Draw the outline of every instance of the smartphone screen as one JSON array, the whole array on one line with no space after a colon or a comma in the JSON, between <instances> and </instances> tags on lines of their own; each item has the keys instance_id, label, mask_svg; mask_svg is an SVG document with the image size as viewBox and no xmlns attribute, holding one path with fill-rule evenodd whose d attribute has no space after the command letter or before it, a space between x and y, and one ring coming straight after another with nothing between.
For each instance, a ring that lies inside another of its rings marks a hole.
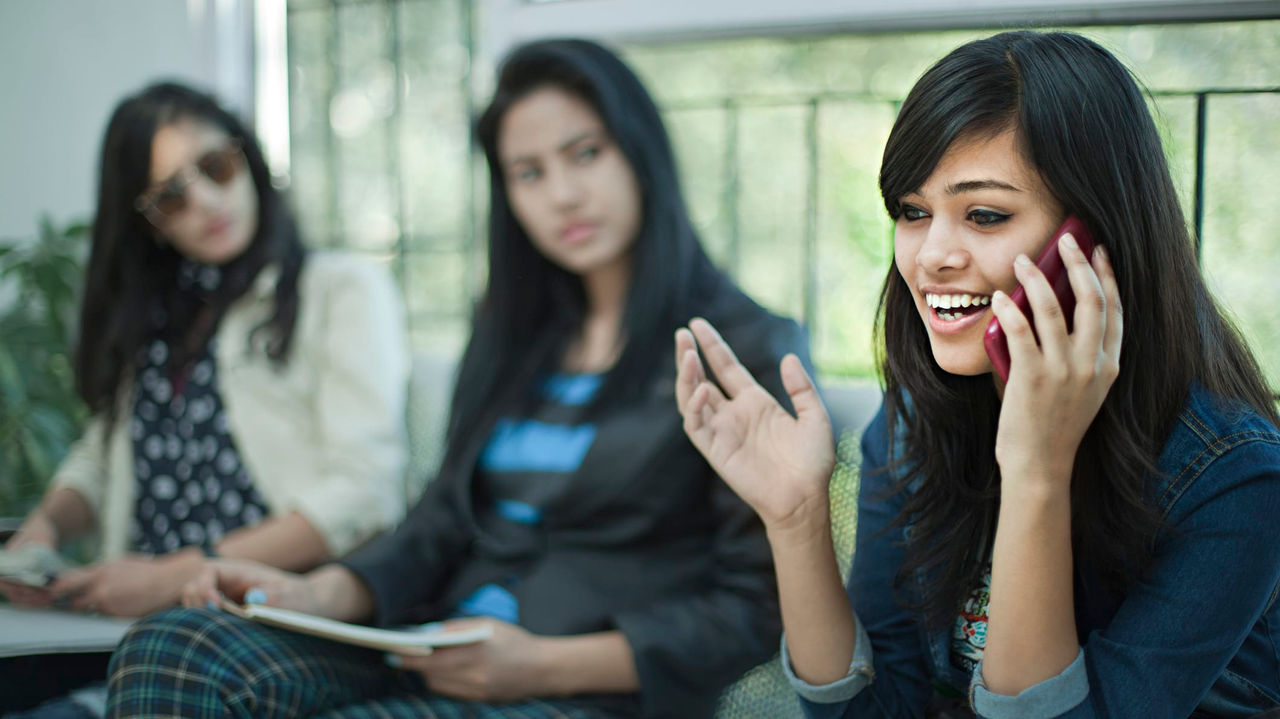
<instances>
[{"instance_id":1,"label":"smartphone screen","mask_svg":"<svg viewBox=\"0 0 1280 719\"><path fill-rule=\"evenodd\" d=\"M1068 332L1072 330L1074 310L1076 302L1067 271L1058 249L1058 242L1063 234L1070 233L1086 257L1092 257L1094 245L1093 237L1082 221L1070 214L1056 231L1035 262L1052 287L1065 316ZM998 320L993 317L984 335L984 346L996 372L1007 383L1010 367L1010 357L1006 335ZM1030 321L1034 320L1029 300L1023 287L1019 286L1009 297Z\"/></svg>"}]
</instances>

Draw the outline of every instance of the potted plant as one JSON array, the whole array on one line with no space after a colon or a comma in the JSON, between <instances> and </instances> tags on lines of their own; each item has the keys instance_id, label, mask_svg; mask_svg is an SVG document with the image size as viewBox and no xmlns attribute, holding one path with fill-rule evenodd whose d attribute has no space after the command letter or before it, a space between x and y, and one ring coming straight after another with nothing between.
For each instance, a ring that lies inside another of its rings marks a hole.
<instances>
[{"instance_id":1,"label":"potted plant","mask_svg":"<svg viewBox=\"0 0 1280 719\"><path fill-rule=\"evenodd\" d=\"M78 293L82 282L85 241L89 228L82 222L59 228L45 215L40 221L36 239L0 242L0 517L22 517L39 501L47 482L83 426L87 413L75 392L71 348Z\"/></svg>"}]
</instances>

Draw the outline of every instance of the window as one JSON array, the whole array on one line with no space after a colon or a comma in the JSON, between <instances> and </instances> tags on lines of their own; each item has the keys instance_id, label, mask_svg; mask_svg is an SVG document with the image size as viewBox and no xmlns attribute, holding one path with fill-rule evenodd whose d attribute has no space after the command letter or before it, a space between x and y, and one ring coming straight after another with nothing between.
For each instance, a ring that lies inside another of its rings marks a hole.
<instances>
[{"instance_id":1,"label":"window","mask_svg":"<svg viewBox=\"0 0 1280 719\"><path fill-rule=\"evenodd\" d=\"M871 331L878 292L891 258L891 230L876 183L881 152L900 100L923 70L949 50L990 30L908 32L628 41L621 48L664 108L679 156L686 196L709 251L761 304L803 320L810 327L815 361L826 377L874 377ZM471 99L487 94L493 72L475 49L472 6L467 0L290 0L288 14L293 195L310 242L373 253L391 260L404 287L416 348L457 351L465 339L468 310L483 281L484 163L468 145ZM1203 265L1215 292L1237 318L1274 388L1280 384L1280 285L1263 268L1280 267L1280 202L1280 144L1273 140L1280 116L1280 20L1080 28L1119 55L1149 87L1185 208L1201 232ZM576 3L541 5L563 11Z\"/></svg>"},{"instance_id":2,"label":"window","mask_svg":"<svg viewBox=\"0 0 1280 719\"><path fill-rule=\"evenodd\" d=\"M467 0L289 0L287 20L291 140L291 192L306 239L315 246L335 247L372 254L391 262L403 290L415 347L461 351L472 297L478 293L483 276L483 240L477 221L476 159L470 150L471 3Z\"/></svg>"},{"instance_id":3,"label":"window","mask_svg":"<svg viewBox=\"0 0 1280 719\"><path fill-rule=\"evenodd\" d=\"M878 293L892 257L891 226L878 193L877 178L881 154L899 104L917 77L950 49L992 31L960 31L737 39L626 46L626 54L664 108L680 157L685 192L709 250L763 305L804 320L810 329L815 362L827 376L874 377L871 331ZM1274 388L1280 387L1280 284L1263 268L1280 267L1280 245L1273 231L1280 219L1280 145L1273 140L1280 117L1280 21L1077 28L1116 53L1149 88L1189 222L1199 218L1203 265L1213 290L1237 318Z\"/></svg>"}]
</instances>

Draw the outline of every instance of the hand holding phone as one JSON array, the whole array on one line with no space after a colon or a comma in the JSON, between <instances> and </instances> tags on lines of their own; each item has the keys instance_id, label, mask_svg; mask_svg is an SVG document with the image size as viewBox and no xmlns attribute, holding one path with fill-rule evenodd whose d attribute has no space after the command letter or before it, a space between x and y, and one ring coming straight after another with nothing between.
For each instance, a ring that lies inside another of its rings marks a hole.
<instances>
[{"instance_id":1,"label":"hand holding phone","mask_svg":"<svg viewBox=\"0 0 1280 719\"><path fill-rule=\"evenodd\" d=\"M1065 234L1070 233L1086 257L1092 257L1094 242L1092 235L1082 221L1073 215L1069 215L1054 233L1052 238L1034 262L1046 278L1053 289L1065 317L1069 333L1072 329L1076 300L1066 268L1058 249L1059 239ZM1010 368L1010 358L1007 337L997 318L993 317L984 334L984 346L995 370L1003 381L1007 382ZM1009 297L1031 323L1034 333L1034 319L1029 300L1023 287L1019 286Z\"/></svg>"}]
</instances>

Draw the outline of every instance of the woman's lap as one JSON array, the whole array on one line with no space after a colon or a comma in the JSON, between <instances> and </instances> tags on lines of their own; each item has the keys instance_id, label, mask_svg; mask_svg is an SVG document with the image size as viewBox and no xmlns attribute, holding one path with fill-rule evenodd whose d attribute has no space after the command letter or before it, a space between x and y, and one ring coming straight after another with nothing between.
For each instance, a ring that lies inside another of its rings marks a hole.
<instances>
[{"instance_id":1,"label":"woman's lap","mask_svg":"<svg viewBox=\"0 0 1280 719\"><path fill-rule=\"evenodd\" d=\"M111 661L108 717L283 717L322 716L328 719L408 719L447 719L503 717L584 719L591 715L581 709L538 701L514 705L492 706L429 696L421 677L385 666L382 653L269 627L222 612L203 610L170 610L139 621L126 636Z\"/></svg>"}]
</instances>

